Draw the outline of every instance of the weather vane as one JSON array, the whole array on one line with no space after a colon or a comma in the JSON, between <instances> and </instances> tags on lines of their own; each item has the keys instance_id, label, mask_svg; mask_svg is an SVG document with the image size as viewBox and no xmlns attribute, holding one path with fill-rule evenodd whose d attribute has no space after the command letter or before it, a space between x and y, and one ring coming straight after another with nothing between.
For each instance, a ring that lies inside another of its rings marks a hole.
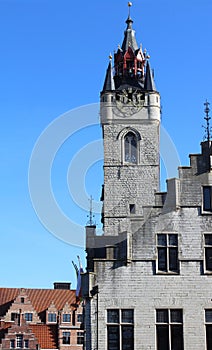
<instances>
[{"instance_id":1,"label":"weather vane","mask_svg":"<svg viewBox=\"0 0 212 350\"><path fill-rule=\"evenodd\" d=\"M210 110L209 106L210 104L207 100L207 98L205 104L204 102L205 110L204 108L205 115L204 119L206 120L206 126L203 126L205 130L205 135L204 139L205 139L209 142L210 142L211 136L211 132L210 121L211 117L209 115Z\"/></svg>"},{"instance_id":2,"label":"weather vane","mask_svg":"<svg viewBox=\"0 0 212 350\"><path fill-rule=\"evenodd\" d=\"M94 220L92 219L96 216L94 215L93 214L93 198L91 194L89 201L90 203L90 209L88 217L89 217L89 221L87 223L88 226L94 226L95 224Z\"/></svg>"}]
</instances>

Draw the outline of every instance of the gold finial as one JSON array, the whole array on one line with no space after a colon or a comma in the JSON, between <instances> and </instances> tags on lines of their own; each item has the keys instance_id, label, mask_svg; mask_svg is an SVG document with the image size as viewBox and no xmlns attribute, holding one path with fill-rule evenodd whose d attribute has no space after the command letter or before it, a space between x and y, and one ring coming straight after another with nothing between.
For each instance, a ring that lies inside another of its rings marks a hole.
<instances>
[{"instance_id":1,"label":"gold finial","mask_svg":"<svg viewBox=\"0 0 212 350\"><path fill-rule=\"evenodd\" d=\"M132 6L132 2L128 2L128 7L131 7Z\"/></svg>"},{"instance_id":2,"label":"gold finial","mask_svg":"<svg viewBox=\"0 0 212 350\"><path fill-rule=\"evenodd\" d=\"M110 52L109 59L110 60L112 60L112 56Z\"/></svg>"}]
</instances>

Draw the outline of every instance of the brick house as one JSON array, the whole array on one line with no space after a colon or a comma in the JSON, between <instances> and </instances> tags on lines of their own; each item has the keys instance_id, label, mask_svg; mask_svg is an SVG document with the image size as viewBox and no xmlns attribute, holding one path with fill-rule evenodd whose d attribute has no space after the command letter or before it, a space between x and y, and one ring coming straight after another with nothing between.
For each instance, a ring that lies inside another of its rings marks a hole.
<instances>
[{"instance_id":1,"label":"brick house","mask_svg":"<svg viewBox=\"0 0 212 350\"><path fill-rule=\"evenodd\" d=\"M83 327L83 308L81 303L76 300L76 295L75 290L70 290L70 283L55 283L53 289L0 288L0 349L47 349L78 350L83 349L84 336Z\"/></svg>"}]
</instances>

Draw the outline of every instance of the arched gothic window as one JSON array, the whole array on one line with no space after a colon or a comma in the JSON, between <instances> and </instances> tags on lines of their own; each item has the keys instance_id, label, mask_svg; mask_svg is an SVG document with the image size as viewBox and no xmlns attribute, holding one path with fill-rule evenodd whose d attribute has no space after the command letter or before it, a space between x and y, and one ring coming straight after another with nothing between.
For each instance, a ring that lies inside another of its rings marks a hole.
<instances>
[{"instance_id":1,"label":"arched gothic window","mask_svg":"<svg viewBox=\"0 0 212 350\"><path fill-rule=\"evenodd\" d=\"M136 135L132 132L129 132L125 135L124 140L124 161L128 163L131 163L136 164L137 162L137 139Z\"/></svg>"}]
</instances>

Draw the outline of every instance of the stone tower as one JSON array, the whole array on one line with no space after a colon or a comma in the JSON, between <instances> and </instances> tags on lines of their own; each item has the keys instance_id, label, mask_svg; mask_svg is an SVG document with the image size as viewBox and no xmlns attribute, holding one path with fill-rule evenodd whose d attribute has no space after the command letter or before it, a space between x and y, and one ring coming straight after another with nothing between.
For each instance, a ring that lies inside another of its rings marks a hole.
<instances>
[{"instance_id":1,"label":"stone tower","mask_svg":"<svg viewBox=\"0 0 212 350\"><path fill-rule=\"evenodd\" d=\"M142 51L142 47L137 45L134 31L132 27L133 21L129 15L126 21L127 27L124 33L124 39L122 45L114 55L114 68L112 64L112 55L109 63L101 96L101 124L103 133L104 151L104 183L102 196L103 204L102 220L105 235L118 235L125 231L131 232L140 226L154 203L154 195L159 189L160 173L159 164L159 138L160 116L160 96L156 89L152 72L146 50Z\"/></svg>"}]
</instances>

